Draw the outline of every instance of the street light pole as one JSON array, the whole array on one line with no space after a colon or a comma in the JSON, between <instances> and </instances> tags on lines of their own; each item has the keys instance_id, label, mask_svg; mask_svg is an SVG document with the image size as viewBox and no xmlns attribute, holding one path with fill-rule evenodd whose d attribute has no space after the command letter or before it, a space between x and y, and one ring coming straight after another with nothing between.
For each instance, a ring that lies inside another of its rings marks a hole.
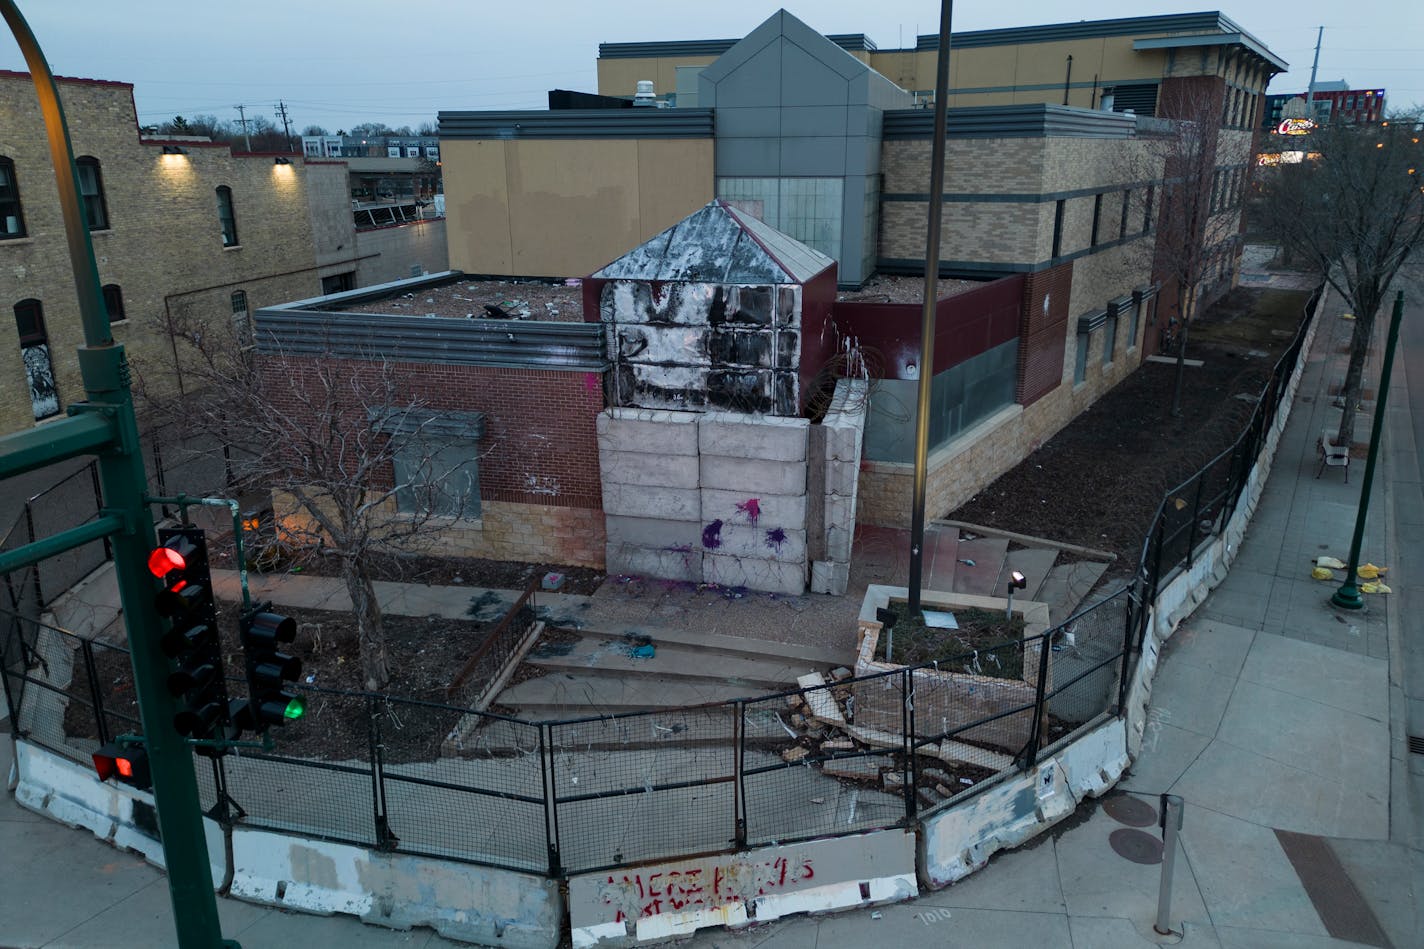
<instances>
[{"instance_id":1,"label":"street light pole","mask_svg":"<svg viewBox=\"0 0 1424 949\"><path fill-rule=\"evenodd\" d=\"M1384 421L1393 359L1402 318L1404 296L1402 290L1397 292L1390 324L1373 420L1372 429L1355 528L1344 582L1331 598L1331 603L1340 608L1353 610L1361 609L1364 605L1356 580L1371 488Z\"/></svg>"}]
</instances>

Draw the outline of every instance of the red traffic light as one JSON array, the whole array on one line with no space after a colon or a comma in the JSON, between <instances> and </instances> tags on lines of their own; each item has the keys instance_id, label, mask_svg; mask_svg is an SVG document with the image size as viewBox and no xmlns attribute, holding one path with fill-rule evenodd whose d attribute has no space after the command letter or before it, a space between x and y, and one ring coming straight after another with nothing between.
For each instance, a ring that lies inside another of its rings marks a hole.
<instances>
[{"instance_id":1,"label":"red traffic light","mask_svg":"<svg viewBox=\"0 0 1424 949\"><path fill-rule=\"evenodd\" d=\"M186 560L180 552L169 547L160 547L153 550L148 559L148 567L153 576L161 579L166 577L169 573L176 570L180 571L186 569Z\"/></svg>"},{"instance_id":2,"label":"red traffic light","mask_svg":"<svg viewBox=\"0 0 1424 949\"><path fill-rule=\"evenodd\" d=\"M144 790L151 787L150 769L147 753L141 746L110 743L93 752L92 758L96 772L100 780L105 781L116 777L122 782Z\"/></svg>"}]
</instances>

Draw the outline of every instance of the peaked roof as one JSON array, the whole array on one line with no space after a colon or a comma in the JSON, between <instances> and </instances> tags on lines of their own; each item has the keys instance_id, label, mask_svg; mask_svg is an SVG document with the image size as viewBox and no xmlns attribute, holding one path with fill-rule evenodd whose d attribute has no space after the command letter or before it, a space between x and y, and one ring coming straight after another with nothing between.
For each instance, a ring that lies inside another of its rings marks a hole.
<instances>
[{"instance_id":1,"label":"peaked roof","mask_svg":"<svg viewBox=\"0 0 1424 949\"><path fill-rule=\"evenodd\" d=\"M591 275L598 279L677 280L731 284L801 284L835 264L833 259L718 199L715 200Z\"/></svg>"}]
</instances>

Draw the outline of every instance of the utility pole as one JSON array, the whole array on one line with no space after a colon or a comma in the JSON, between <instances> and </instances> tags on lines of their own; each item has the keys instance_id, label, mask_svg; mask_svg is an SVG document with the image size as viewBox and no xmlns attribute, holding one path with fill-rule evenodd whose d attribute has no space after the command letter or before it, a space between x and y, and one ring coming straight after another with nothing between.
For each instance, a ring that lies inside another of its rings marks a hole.
<instances>
[{"instance_id":1,"label":"utility pole","mask_svg":"<svg viewBox=\"0 0 1424 949\"><path fill-rule=\"evenodd\" d=\"M247 121L245 117L245 105L239 104L234 107L239 113L240 118L239 120L242 128L247 152L251 151L250 137L248 134L248 128Z\"/></svg>"},{"instance_id":2,"label":"utility pole","mask_svg":"<svg viewBox=\"0 0 1424 949\"><path fill-rule=\"evenodd\" d=\"M921 342L917 371L919 376L912 505L911 544L907 598L908 613L912 617L919 613L923 575L923 557L931 401L934 366L935 328L946 149L946 123L953 0L941 0L934 110L934 135L932 147Z\"/></svg>"},{"instance_id":3,"label":"utility pole","mask_svg":"<svg viewBox=\"0 0 1424 949\"><path fill-rule=\"evenodd\" d=\"M286 107L283 101L279 99L279 103L274 108L278 111L281 116L284 128L284 134L289 152L293 150L290 132L289 121Z\"/></svg>"},{"instance_id":4,"label":"utility pole","mask_svg":"<svg viewBox=\"0 0 1424 949\"><path fill-rule=\"evenodd\" d=\"M1313 121L1313 99L1319 58L1323 34L1323 25L1318 28L1317 43L1315 49L1306 100L1307 118Z\"/></svg>"}]
</instances>

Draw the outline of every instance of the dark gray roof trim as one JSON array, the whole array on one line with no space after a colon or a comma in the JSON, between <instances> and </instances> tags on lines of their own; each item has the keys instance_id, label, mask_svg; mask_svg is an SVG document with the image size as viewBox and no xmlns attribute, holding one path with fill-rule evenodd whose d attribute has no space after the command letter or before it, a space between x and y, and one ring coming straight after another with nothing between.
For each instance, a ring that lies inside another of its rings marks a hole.
<instances>
[{"instance_id":1,"label":"dark gray roof trim","mask_svg":"<svg viewBox=\"0 0 1424 949\"><path fill-rule=\"evenodd\" d=\"M456 365L602 372L608 368L600 324L501 320L477 320L436 317L339 312L298 309L288 306L259 309L254 316L257 351L265 355L302 355Z\"/></svg>"},{"instance_id":2,"label":"dark gray roof trim","mask_svg":"<svg viewBox=\"0 0 1424 949\"><path fill-rule=\"evenodd\" d=\"M947 113L947 138L1004 138L1062 136L1111 138L1127 138L1133 135L1137 125L1135 117L1127 114L1044 104L951 108ZM933 137L934 111L926 109L885 111L882 136L885 141Z\"/></svg>"},{"instance_id":3,"label":"dark gray roof trim","mask_svg":"<svg viewBox=\"0 0 1424 949\"><path fill-rule=\"evenodd\" d=\"M713 109L672 109L642 108L638 109L618 109L440 112L438 118L440 139L588 139L659 138L712 138L714 134Z\"/></svg>"},{"instance_id":4,"label":"dark gray roof trim","mask_svg":"<svg viewBox=\"0 0 1424 949\"><path fill-rule=\"evenodd\" d=\"M368 420L377 431L383 434L404 436L419 435L427 437L460 437L478 440L483 436L485 429L485 414L478 412L415 408L386 410L372 407L368 409Z\"/></svg>"},{"instance_id":5,"label":"dark gray roof trim","mask_svg":"<svg viewBox=\"0 0 1424 949\"><path fill-rule=\"evenodd\" d=\"M1106 310L1100 310L1083 315L1078 318L1077 325L1077 333L1089 333L1105 325L1108 315Z\"/></svg>"},{"instance_id":6,"label":"dark gray roof trim","mask_svg":"<svg viewBox=\"0 0 1424 949\"><path fill-rule=\"evenodd\" d=\"M954 33L951 38L951 49L1080 39L1139 34L1177 32L1211 32L1244 33L1238 25L1218 11L1083 21L1022 27ZM938 34L918 35L916 49L929 50L938 49Z\"/></svg>"},{"instance_id":7,"label":"dark gray roof trim","mask_svg":"<svg viewBox=\"0 0 1424 949\"><path fill-rule=\"evenodd\" d=\"M624 43L600 43L598 55L600 59L673 57L689 56L721 55L742 39L729 39L636 42ZM849 51L874 51L879 47L863 33L826 35L828 40Z\"/></svg>"},{"instance_id":8,"label":"dark gray roof trim","mask_svg":"<svg viewBox=\"0 0 1424 949\"><path fill-rule=\"evenodd\" d=\"M1133 42L1133 50L1194 48L1204 46L1229 45L1241 45L1280 71L1287 71L1288 63L1273 53L1248 33L1235 33L1177 36L1138 39Z\"/></svg>"}]
</instances>

